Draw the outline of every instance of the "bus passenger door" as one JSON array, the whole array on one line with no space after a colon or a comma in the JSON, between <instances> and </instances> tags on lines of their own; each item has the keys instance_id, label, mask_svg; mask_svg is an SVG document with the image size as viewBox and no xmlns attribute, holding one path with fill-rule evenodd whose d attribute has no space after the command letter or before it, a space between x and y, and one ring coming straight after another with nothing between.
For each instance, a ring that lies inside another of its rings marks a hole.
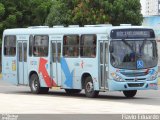
<instances>
[{"instance_id":1,"label":"bus passenger door","mask_svg":"<svg viewBox=\"0 0 160 120\"><path fill-rule=\"evenodd\" d=\"M18 41L18 83L21 84L28 84L27 79L28 78L27 75L27 41Z\"/></svg>"},{"instance_id":2,"label":"bus passenger door","mask_svg":"<svg viewBox=\"0 0 160 120\"><path fill-rule=\"evenodd\" d=\"M108 89L108 81L107 83L108 75L108 42L106 41L99 41L99 81L100 79L99 83L100 85L100 89L104 90L107 89Z\"/></svg>"},{"instance_id":3,"label":"bus passenger door","mask_svg":"<svg viewBox=\"0 0 160 120\"><path fill-rule=\"evenodd\" d=\"M61 41L52 41L51 44L51 55L52 53L51 58L52 58L51 61L51 74L54 81L56 82L57 86L61 86L61 66L60 62L61 54Z\"/></svg>"}]
</instances>

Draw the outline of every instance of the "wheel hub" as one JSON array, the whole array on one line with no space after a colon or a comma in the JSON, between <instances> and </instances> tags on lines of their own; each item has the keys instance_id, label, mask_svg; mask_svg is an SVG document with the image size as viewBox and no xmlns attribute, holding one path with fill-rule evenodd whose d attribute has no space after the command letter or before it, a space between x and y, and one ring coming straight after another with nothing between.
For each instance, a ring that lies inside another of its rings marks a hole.
<instances>
[{"instance_id":1,"label":"wheel hub","mask_svg":"<svg viewBox=\"0 0 160 120\"><path fill-rule=\"evenodd\" d=\"M32 82L32 87L34 91L36 91L38 87L38 83L36 79L35 78Z\"/></svg>"},{"instance_id":2,"label":"wheel hub","mask_svg":"<svg viewBox=\"0 0 160 120\"><path fill-rule=\"evenodd\" d=\"M86 85L86 88L87 92L91 92L93 89L93 83L92 82L88 82Z\"/></svg>"}]
</instances>

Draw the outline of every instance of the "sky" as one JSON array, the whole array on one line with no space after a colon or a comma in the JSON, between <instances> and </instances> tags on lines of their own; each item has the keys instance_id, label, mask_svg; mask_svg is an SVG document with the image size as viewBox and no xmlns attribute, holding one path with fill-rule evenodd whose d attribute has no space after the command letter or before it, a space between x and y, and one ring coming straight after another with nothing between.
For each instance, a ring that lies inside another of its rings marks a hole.
<instances>
[{"instance_id":1,"label":"sky","mask_svg":"<svg viewBox=\"0 0 160 120\"><path fill-rule=\"evenodd\" d=\"M140 0L142 8L140 9L142 9L141 12L144 16L145 12L145 0Z\"/></svg>"}]
</instances>

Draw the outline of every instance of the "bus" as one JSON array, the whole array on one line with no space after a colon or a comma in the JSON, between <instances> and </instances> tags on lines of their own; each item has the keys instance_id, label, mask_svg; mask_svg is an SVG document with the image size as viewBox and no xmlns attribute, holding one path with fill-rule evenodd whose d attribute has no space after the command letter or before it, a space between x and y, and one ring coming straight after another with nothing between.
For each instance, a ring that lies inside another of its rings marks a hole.
<instances>
[{"instance_id":1,"label":"bus","mask_svg":"<svg viewBox=\"0 0 160 120\"><path fill-rule=\"evenodd\" d=\"M157 64L158 62L157 43L156 43L154 30L150 28L141 26L123 25L118 26L106 25L85 25L84 27L72 26L65 27L61 26L55 26L51 27L43 26L36 26L25 28L6 29L3 33L2 52L2 79L16 85L25 85L30 87L32 93L36 94L48 92L50 88L57 87L61 89L64 89L67 94L79 94L84 88L85 95L88 97L98 97L99 92L112 91L122 91L125 97L134 97L138 90L158 89L158 68Z\"/></svg>"}]
</instances>

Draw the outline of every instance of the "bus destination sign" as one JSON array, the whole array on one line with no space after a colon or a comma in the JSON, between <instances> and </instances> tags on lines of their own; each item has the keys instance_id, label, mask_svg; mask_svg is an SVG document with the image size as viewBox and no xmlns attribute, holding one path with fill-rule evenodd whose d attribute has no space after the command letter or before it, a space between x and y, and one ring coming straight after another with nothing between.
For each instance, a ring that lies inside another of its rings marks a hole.
<instances>
[{"instance_id":1,"label":"bus destination sign","mask_svg":"<svg viewBox=\"0 0 160 120\"><path fill-rule=\"evenodd\" d=\"M116 29L112 30L110 35L112 39L127 39L142 38L155 38L155 35L153 30L151 29Z\"/></svg>"}]
</instances>

